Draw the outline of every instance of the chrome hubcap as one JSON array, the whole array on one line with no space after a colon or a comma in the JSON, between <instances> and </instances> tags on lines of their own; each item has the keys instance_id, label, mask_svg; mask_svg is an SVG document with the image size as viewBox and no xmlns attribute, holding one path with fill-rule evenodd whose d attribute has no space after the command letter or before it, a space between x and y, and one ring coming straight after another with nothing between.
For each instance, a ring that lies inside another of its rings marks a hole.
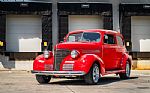
<instances>
[{"instance_id":1,"label":"chrome hubcap","mask_svg":"<svg viewBox=\"0 0 150 93\"><path fill-rule=\"evenodd\" d=\"M128 62L126 65L126 76L129 77L130 75L130 67Z\"/></svg>"},{"instance_id":2,"label":"chrome hubcap","mask_svg":"<svg viewBox=\"0 0 150 93\"><path fill-rule=\"evenodd\" d=\"M99 68L96 64L96 66L94 66L93 71L93 80L96 84L98 81L100 76L99 73Z\"/></svg>"}]
</instances>

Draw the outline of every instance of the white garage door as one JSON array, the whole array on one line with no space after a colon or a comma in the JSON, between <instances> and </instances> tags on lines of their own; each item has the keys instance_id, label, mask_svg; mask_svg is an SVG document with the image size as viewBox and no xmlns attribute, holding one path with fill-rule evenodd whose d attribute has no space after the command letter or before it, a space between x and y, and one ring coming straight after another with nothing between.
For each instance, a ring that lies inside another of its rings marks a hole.
<instances>
[{"instance_id":1,"label":"white garage door","mask_svg":"<svg viewBox=\"0 0 150 93\"><path fill-rule=\"evenodd\" d=\"M9 15L8 17L7 15L6 34L6 50L10 52L40 52L41 50L42 34L42 26L41 17L39 16L23 15Z\"/></svg>"},{"instance_id":2,"label":"white garage door","mask_svg":"<svg viewBox=\"0 0 150 93\"><path fill-rule=\"evenodd\" d=\"M133 16L131 19L131 33L132 47L132 51L141 52L150 52L150 17L148 16Z\"/></svg>"},{"instance_id":3,"label":"white garage door","mask_svg":"<svg viewBox=\"0 0 150 93\"><path fill-rule=\"evenodd\" d=\"M69 31L77 30L86 29L99 29L103 28L103 24L102 17L101 16L91 15L70 15L69 18Z\"/></svg>"}]
</instances>

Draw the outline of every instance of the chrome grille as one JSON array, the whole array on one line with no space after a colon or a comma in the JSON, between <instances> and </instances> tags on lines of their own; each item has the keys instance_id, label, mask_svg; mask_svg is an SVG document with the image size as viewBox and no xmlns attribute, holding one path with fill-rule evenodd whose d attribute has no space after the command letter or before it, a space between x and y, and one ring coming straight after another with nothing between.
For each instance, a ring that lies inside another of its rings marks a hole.
<instances>
[{"instance_id":1,"label":"chrome grille","mask_svg":"<svg viewBox=\"0 0 150 93\"><path fill-rule=\"evenodd\" d=\"M70 54L70 50L62 49L58 49L54 52L55 56L54 69L55 71L59 71L60 69L60 65L63 59Z\"/></svg>"},{"instance_id":2,"label":"chrome grille","mask_svg":"<svg viewBox=\"0 0 150 93\"><path fill-rule=\"evenodd\" d=\"M74 66L74 64L64 64L63 67L64 72L65 70L68 71L72 71Z\"/></svg>"}]
</instances>

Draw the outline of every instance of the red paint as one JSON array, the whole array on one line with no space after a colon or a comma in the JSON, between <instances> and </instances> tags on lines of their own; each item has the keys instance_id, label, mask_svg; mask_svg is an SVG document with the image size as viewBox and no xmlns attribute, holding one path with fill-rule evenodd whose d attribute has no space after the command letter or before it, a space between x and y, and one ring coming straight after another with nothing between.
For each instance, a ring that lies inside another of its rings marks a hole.
<instances>
[{"instance_id":1,"label":"red paint","mask_svg":"<svg viewBox=\"0 0 150 93\"><path fill-rule=\"evenodd\" d=\"M83 71L86 73L88 73L90 69L94 62L96 62L99 64L101 71L100 71L102 75L109 74L108 71L116 70L110 73L119 73L120 71L124 72L125 70L125 64L128 59L131 65L131 58L127 53L125 46L122 46L118 45L118 43L116 39L116 36L120 36L123 39L122 35L119 33L115 31L104 30L100 29L97 29L93 30L80 30L71 32L67 35L66 36L64 42L56 45L54 50L59 49L66 49L71 51L73 50L77 50L81 53L80 54L77 58L73 59L70 54L63 59L60 65L60 71L63 71L63 65L66 64L73 64L73 71ZM66 42L67 39L70 34L80 33L82 32L95 32L100 34L100 42ZM42 71L46 70L45 69L45 64L55 65L54 64L54 56L51 57L47 59L44 58L43 55L39 55L34 61L33 68L33 70ZM105 44L104 41L104 36L105 34L109 34L113 35L115 40L116 44ZM51 51L50 53L52 53ZM40 59L40 63L39 61Z\"/></svg>"}]
</instances>

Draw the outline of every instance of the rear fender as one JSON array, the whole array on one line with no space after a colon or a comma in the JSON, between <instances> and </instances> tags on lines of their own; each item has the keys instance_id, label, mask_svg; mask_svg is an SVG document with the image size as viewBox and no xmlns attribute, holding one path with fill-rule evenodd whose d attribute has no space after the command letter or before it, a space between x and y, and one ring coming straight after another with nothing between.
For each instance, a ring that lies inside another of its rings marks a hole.
<instances>
[{"instance_id":1,"label":"rear fender","mask_svg":"<svg viewBox=\"0 0 150 93\"><path fill-rule=\"evenodd\" d=\"M132 64L132 57L126 53L123 55L121 66L122 69L125 69L126 65L127 60L128 61L130 65L131 68Z\"/></svg>"},{"instance_id":2,"label":"rear fender","mask_svg":"<svg viewBox=\"0 0 150 93\"><path fill-rule=\"evenodd\" d=\"M105 73L105 66L103 60L98 56L94 54L86 54L81 57L81 62L84 62L85 68L84 72L85 71L87 74L90 70L90 69L95 62L98 62L98 64L100 67L100 71L101 75L104 75Z\"/></svg>"}]
</instances>

